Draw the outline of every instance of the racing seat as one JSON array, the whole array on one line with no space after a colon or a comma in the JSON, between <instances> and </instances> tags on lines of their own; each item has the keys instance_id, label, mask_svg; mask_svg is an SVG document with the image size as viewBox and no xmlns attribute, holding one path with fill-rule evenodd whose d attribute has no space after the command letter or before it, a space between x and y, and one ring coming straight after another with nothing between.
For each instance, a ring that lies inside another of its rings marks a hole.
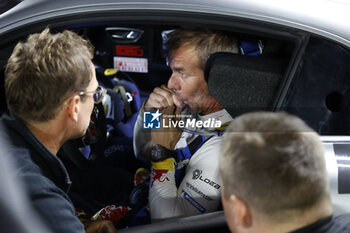
<instances>
[{"instance_id":1,"label":"racing seat","mask_svg":"<svg viewBox=\"0 0 350 233\"><path fill-rule=\"evenodd\" d=\"M287 63L286 61L280 58L261 56L246 56L225 52L219 52L211 55L207 61L204 71L209 90L212 96L234 117L238 116L244 113L252 111L269 111L274 110L274 105L283 82L283 76Z\"/></svg>"}]
</instances>

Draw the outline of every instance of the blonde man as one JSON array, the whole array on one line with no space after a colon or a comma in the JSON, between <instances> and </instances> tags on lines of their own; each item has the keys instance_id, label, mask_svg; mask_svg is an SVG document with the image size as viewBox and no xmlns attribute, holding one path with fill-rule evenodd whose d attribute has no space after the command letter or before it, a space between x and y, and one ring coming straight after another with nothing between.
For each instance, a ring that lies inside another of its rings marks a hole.
<instances>
[{"instance_id":1,"label":"blonde man","mask_svg":"<svg viewBox=\"0 0 350 233\"><path fill-rule=\"evenodd\" d=\"M101 101L104 91L97 83L94 66L91 60L93 56L93 48L89 42L70 31L52 34L46 28L43 32L30 35L27 40L16 45L6 67L5 76L5 92L10 115L5 114L0 120L9 139L12 148L16 148L13 156L18 166L18 174L24 181L34 208L53 232L62 233L85 232L84 227L75 214L74 206L67 195L71 182L64 166L56 155L59 149L67 140L83 136L90 123L90 116L95 103ZM105 221L92 222L84 220L86 232L117 232L111 222Z\"/></svg>"}]
</instances>

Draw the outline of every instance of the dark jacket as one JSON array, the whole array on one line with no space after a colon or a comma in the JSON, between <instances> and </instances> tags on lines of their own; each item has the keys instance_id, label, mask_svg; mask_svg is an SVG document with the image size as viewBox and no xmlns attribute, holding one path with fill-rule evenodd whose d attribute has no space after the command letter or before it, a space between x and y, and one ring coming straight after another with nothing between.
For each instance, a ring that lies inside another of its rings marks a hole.
<instances>
[{"instance_id":1,"label":"dark jacket","mask_svg":"<svg viewBox=\"0 0 350 233\"><path fill-rule=\"evenodd\" d=\"M34 208L36 209L43 221L52 228L54 232L61 233L70 233L85 232L83 225L76 216L74 207L67 194L71 184L69 176L64 166L59 158L51 153L29 130L26 126L23 121L13 116L3 115L0 120L0 124L2 124L4 129L4 133L8 138L12 152L11 153L17 165L18 175L24 181Z\"/></svg>"},{"instance_id":2,"label":"dark jacket","mask_svg":"<svg viewBox=\"0 0 350 233\"><path fill-rule=\"evenodd\" d=\"M350 214L344 214L336 217L331 216L327 217L307 226L292 232L290 233L343 233L350 232Z\"/></svg>"}]
</instances>

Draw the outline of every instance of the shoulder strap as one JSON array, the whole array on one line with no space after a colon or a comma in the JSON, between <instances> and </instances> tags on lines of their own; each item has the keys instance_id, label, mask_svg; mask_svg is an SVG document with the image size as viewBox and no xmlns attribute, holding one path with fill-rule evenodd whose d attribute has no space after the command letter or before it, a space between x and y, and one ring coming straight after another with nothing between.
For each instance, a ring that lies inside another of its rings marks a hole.
<instances>
[{"instance_id":1,"label":"shoulder strap","mask_svg":"<svg viewBox=\"0 0 350 233\"><path fill-rule=\"evenodd\" d=\"M177 161L183 160L191 158L194 153L208 140L214 136L212 135L208 137L202 135L198 135L188 146L180 149L176 149L175 151L177 154Z\"/></svg>"},{"instance_id":2,"label":"shoulder strap","mask_svg":"<svg viewBox=\"0 0 350 233\"><path fill-rule=\"evenodd\" d=\"M123 100L124 104L124 108L127 118L131 116L132 114L131 108L129 102L128 103L128 98L126 94L125 88L123 86L119 85L115 87L114 86L114 90L117 92L119 91Z\"/></svg>"},{"instance_id":3,"label":"shoulder strap","mask_svg":"<svg viewBox=\"0 0 350 233\"><path fill-rule=\"evenodd\" d=\"M176 149L175 151L177 154L177 161L183 160L191 158L194 153L207 141L215 135L198 135L188 146L180 149ZM218 136L222 136L226 129L230 123L231 122L228 122L224 124L219 128L217 128L213 131L217 133L216 135Z\"/></svg>"},{"instance_id":4,"label":"shoulder strap","mask_svg":"<svg viewBox=\"0 0 350 233\"><path fill-rule=\"evenodd\" d=\"M194 154L194 153L202 147L204 143L214 136L215 135L198 135L188 146L180 149L176 149L175 152L177 153L177 157L176 161L178 162L182 160L190 159ZM176 169L175 173L175 177L176 185L178 188L185 175L186 166L183 167L179 169ZM220 136L223 134L230 122L224 124L219 128L217 128L213 131L217 131L217 135Z\"/></svg>"}]
</instances>

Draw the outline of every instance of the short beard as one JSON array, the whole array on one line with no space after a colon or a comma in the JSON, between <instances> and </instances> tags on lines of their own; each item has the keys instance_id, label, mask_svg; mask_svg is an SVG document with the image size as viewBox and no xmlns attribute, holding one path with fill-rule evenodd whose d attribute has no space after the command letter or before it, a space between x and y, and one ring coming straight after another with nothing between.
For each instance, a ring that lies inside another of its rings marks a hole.
<instances>
[{"instance_id":1,"label":"short beard","mask_svg":"<svg viewBox=\"0 0 350 233\"><path fill-rule=\"evenodd\" d=\"M195 106L191 107L188 105L187 104L188 110L192 113L202 115L202 114L205 110L205 108L201 106Z\"/></svg>"}]
</instances>

